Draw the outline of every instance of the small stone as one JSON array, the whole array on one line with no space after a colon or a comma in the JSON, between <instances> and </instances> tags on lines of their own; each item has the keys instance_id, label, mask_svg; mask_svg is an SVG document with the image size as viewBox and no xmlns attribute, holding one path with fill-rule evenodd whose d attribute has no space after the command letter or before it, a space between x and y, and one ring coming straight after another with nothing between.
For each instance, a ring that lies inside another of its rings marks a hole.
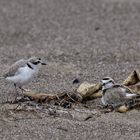
<instances>
[{"instance_id":1,"label":"small stone","mask_svg":"<svg viewBox=\"0 0 140 140\"><path fill-rule=\"evenodd\" d=\"M77 84L81 81L80 80L76 78L75 80L74 78L73 84Z\"/></svg>"},{"instance_id":2,"label":"small stone","mask_svg":"<svg viewBox=\"0 0 140 140\"><path fill-rule=\"evenodd\" d=\"M118 107L116 111L122 113L124 113L128 111L130 109L125 105L120 106L119 109Z\"/></svg>"},{"instance_id":3,"label":"small stone","mask_svg":"<svg viewBox=\"0 0 140 140\"><path fill-rule=\"evenodd\" d=\"M95 27L96 32L97 31L100 30L100 27Z\"/></svg>"},{"instance_id":4,"label":"small stone","mask_svg":"<svg viewBox=\"0 0 140 140\"><path fill-rule=\"evenodd\" d=\"M96 98L101 97L101 92L98 91L101 90L101 86L102 87L100 83L95 84L91 84L87 82L83 82L79 87L77 90L77 92L84 98L82 99L86 98L84 99L88 98L92 99L90 98Z\"/></svg>"}]
</instances>

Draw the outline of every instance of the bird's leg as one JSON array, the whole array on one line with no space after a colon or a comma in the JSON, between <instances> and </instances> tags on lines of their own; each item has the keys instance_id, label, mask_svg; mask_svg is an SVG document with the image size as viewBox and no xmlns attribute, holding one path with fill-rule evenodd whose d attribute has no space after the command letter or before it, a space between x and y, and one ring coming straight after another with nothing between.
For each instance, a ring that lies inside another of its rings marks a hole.
<instances>
[{"instance_id":1,"label":"bird's leg","mask_svg":"<svg viewBox=\"0 0 140 140\"><path fill-rule=\"evenodd\" d=\"M17 102L17 98L18 94L17 86L14 82L14 88L15 86L13 93L14 91L14 100L10 101L9 102L7 98L7 102L12 103L16 103Z\"/></svg>"},{"instance_id":2,"label":"bird's leg","mask_svg":"<svg viewBox=\"0 0 140 140\"><path fill-rule=\"evenodd\" d=\"M14 84L15 89L17 92L17 87L15 83Z\"/></svg>"},{"instance_id":3,"label":"bird's leg","mask_svg":"<svg viewBox=\"0 0 140 140\"><path fill-rule=\"evenodd\" d=\"M15 96L15 102L17 99L18 93L17 86L14 82L15 91L16 95Z\"/></svg>"},{"instance_id":4,"label":"bird's leg","mask_svg":"<svg viewBox=\"0 0 140 140\"><path fill-rule=\"evenodd\" d=\"M9 83L7 90L8 94L8 96L6 98L6 102L9 102L9 99L11 95L13 96L13 91L12 89L12 92L10 91L12 86L13 86L12 83ZM11 93L12 93L12 94L11 94Z\"/></svg>"}]
</instances>

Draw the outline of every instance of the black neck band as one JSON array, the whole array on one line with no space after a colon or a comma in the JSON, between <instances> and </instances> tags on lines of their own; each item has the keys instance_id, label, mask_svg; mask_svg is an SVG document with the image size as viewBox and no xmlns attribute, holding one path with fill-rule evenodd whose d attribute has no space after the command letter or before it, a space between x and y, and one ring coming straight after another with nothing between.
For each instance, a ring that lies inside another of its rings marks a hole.
<instances>
[{"instance_id":1,"label":"black neck band","mask_svg":"<svg viewBox=\"0 0 140 140\"><path fill-rule=\"evenodd\" d=\"M34 69L33 68L28 62L27 65L30 69Z\"/></svg>"}]
</instances>

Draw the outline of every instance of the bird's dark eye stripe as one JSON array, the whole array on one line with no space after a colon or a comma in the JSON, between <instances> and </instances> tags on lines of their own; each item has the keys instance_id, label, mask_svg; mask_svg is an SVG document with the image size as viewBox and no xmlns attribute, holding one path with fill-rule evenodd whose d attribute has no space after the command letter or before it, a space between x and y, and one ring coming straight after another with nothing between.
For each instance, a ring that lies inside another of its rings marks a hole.
<instances>
[{"instance_id":1,"label":"bird's dark eye stripe","mask_svg":"<svg viewBox=\"0 0 140 140\"><path fill-rule=\"evenodd\" d=\"M112 80L108 80L110 81L106 81L106 83L112 82Z\"/></svg>"},{"instance_id":2,"label":"bird's dark eye stripe","mask_svg":"<svg viewBox=\"0 0 140 140\"><path fill-rule=\"evenodd\" d=\"M35 61L37 62L31 62L35 65L36 65L40 63L40 61Z\"/></svg>"}]
</instances>

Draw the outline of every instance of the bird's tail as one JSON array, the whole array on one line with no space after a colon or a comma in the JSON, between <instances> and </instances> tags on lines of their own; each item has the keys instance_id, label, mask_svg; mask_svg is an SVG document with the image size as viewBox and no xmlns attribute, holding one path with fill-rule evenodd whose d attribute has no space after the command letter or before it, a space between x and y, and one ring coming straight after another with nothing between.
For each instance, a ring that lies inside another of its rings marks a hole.
<instances>
[{"instance_id":1,"label":"bird's tail","mask_svg":"<svg viewBox=\"0 0 140 140\"><path fill-rule=\"evenodd\" d=\"M5 77L1 76L0 75L0 79L5 79Z\"/></svg>"},{"instance_id":2,"label":"bird's tail","mask_svg":"<svg viewBox=\"0 0 140 140\"><path fill-rule=\"evenodd\" d=\"M139 95L134 98L127 101L126 100L126 104L129 108L140 107L140 95Z\"/></svg>"},{"instance_id":3,"label":"bird's tail","mask_svg":"<svg viewBox=\"0 0 140 140\"><path fill-rule=\"evenodd\" d=\"M139 101L140 99L140 95L138 93L137 96L132 99Z\"/></svg>"}]
</instances>

